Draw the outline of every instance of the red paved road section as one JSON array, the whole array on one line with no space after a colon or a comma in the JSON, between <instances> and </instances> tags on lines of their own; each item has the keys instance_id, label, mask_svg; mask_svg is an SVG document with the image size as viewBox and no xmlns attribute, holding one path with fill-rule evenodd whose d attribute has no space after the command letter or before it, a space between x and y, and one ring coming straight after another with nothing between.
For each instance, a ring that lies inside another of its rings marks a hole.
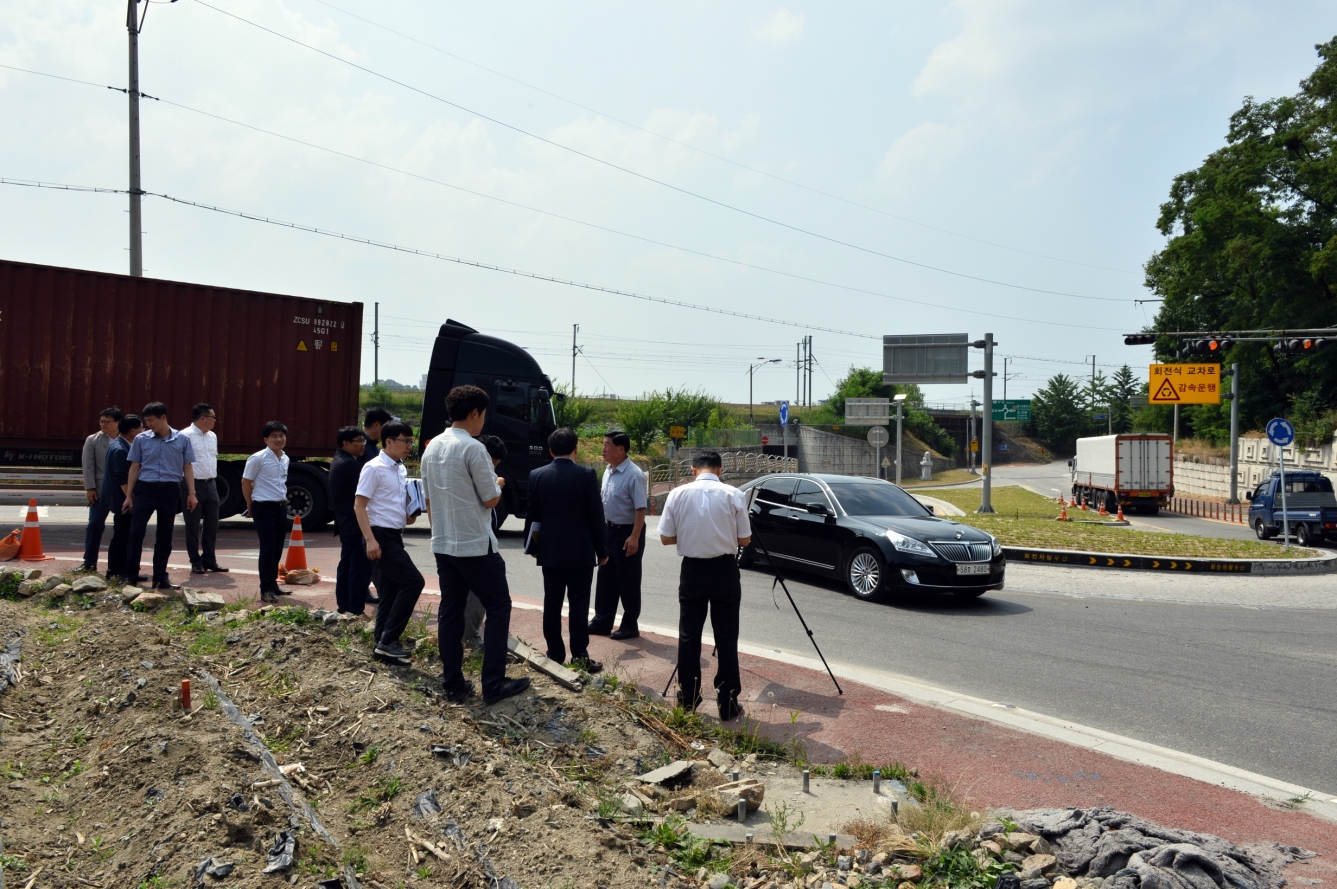
<instances>
[{"instance_id":1,"label":"red paved road section","mask_svg":"<svg viewBox=\"0 0 1337 889\"><path fill-rule=\"evenodd\" d=\"M1273 841L1318 852L1318 857L1289 867L1291 880L1337 881L1337 826L1307 814L1268 807L1248 795L987 722L911 702L857 683L842 681L844 696L838 696L827 674L746 654L740 656L747 716L778 740L801 739L813 762L829 762L856 755L871 763L898 761L944 781L978 807L1023 808L1108 805L1168 826L1215 834L1238 843ZM676 658L676 639L649 634L625 643L594 636L590 654L647 689L662 692ZM258 602L258 580L254 573L193 576L186 570L172 570L172 582L220 592L231 599ZM332 576L337 563L337 542L323 533L307 539L309 564ZM512 614L512 633L542 650L541 614L519 607ZM313 587L296 587L285 601L334 610L333 583L325 582ZM48 547L48 553L62 558L43 567L69 567L79 553ZM253 559L220 556L220 560L237 569L254 568ZM436 596L424 596L422 608L437 611ZM704 679L713 680L714 663L703 660ZM436 577L428 576L428 591L437 589ZM517 598L517 605L541 604Z\"/></svg>"}]
</instances>

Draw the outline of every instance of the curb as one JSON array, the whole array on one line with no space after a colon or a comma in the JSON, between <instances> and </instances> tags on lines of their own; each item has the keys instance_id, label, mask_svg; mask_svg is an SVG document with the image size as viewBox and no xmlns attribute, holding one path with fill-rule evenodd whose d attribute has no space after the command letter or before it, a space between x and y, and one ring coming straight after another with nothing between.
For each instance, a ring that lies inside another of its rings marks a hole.
<instances>
[{"instance_id":1,"label":"curb","mask_svg":"<svg viewBox=\"0 0 1337 889\"><path fill-rule=\"evenodd\" d=\"M1337 572L1337 553L1330 553L1317 558L1287 560L1281 559L1233 559L1168 556L1151 556L1004 546L1003 553L1009 562L1088 568L1219 574L1250 574L1262 576L1310 576Z\"/></svg>"}]
</instances>

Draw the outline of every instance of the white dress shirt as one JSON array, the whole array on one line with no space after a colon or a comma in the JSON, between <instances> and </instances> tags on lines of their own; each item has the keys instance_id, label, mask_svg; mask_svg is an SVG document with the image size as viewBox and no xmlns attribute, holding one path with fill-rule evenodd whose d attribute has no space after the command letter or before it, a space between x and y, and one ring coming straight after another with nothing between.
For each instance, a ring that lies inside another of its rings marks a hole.
<instances>
[{"instance_id":1,"label":"white dress shirt","mask_svg":"<svg viewBox=\"0 0 1337 889\"><path fill-rule=\"evenodd\" d=\"M456 557L485 556L500 549L492 531L492 510L483 504L500 496L502 492L491 460L483 444L469 435L467 431L451 427L432 439L421 458L421 472L430 506L433 552Z\"/></svg>"},{"instance_id":2,"label":"white dress shirt","mask_svg":"<svg viewBox=\"0 0 1337 889\"><path fill-rule=\"evenodd\" d=\"M678 555L690 558L704 559L737 554L738 540L750 537L751 531L745 495L735 487L723 484L715 474L703 472L690 484L674 489L669 493L658 527L659 536L676 538Z\"/></svg>"},{"instance_id":3,"label":"white dress shirt","mask_svg":"<svg viewBox=\"0 0 1337 889\"><path fill-rule=\"evenodd\" d=\"M287 500L287 486L288 470L290 461L286 453L281 457L277 456L271 448L265 448L247 458L242 478L253 482L252 501L265 502L281 502Z\"/></svg>"},{"instance_id":4,"label":"white dress shirt","mask_svg":"<svg viewBox=\"0 0 1337 889\"><path fill-rule=\"evenodd\" d=\"M216 434L211 431L206 432L193 423L181 432L188 437L194 450L195 459L193 463L194 479L200 481L215 479L217 475L217 467L218 447Z\"/></svg>"},{"instance_id":5,"label":"white dress shirt","mask_svg":"<svg viewBox=\"0 0 1337 889\"><path fill-rule=\"evenodd\" d=\"M375 458L362 467L355 495L368 498L367 509L368 520L371 526L389 529L402 529L407 525L406 494L407 470L400 461L395 461L382 450Z\"/></svg>"}]
</instances>

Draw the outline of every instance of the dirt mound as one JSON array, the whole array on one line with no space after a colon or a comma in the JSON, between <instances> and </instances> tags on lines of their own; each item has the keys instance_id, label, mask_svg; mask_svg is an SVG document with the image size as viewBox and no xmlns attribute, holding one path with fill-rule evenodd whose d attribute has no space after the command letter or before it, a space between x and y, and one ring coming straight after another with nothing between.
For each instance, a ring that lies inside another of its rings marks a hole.
<instances>
[{"instance_id":1,"label":"dirt mound","mask_svg":"<svg viewBox=\"0 0 1337 889\"><path fill-rule=\"evenodd\" d=\"M669 760L659 739L612 707L600 706L601 692L569 692L535 672L532 692L493 707L448 705L439 695L436 671L388 668L372 660L362 624L316 626L305 610L225 611L192 616L179 604L157 613L131 611L110 593L103 600L0 602L0 627L21 646L22 680L0 698L0 758L5 764L0 800L6 869L11 883L61 887L276 886L284 881L307 886L335 876L350 886L660 886L665 856L642 847L626 827L599 820L596 788L609 777L634 773ZM192 679L191 710L181 709L181 680ZM205 675L218 679L216 694Z\"/></svg>"}]
</instances>

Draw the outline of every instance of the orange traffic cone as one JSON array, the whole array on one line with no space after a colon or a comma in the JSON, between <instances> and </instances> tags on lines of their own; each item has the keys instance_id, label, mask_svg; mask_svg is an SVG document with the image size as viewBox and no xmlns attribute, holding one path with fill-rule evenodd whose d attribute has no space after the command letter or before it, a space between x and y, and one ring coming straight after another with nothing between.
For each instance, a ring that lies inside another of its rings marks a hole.
<instances>
[{"instance_id":1,"label":"orange traffic cone","mask_svg":"<svg viewBox=\"0 0 1337 889\"><path fill-rule=\"evenodd\" d=\"M1122 522L1126 521L1122 507L1121 501L1118 505L1118 508L1116 517L1117 521Z\"/></svg>"},{"instance_id":2,"label":"orange traffic cone","mask_svg":"<svg viewBox=\"0 0 1337 889\"><path fill-rule=\"evenodd\" d=\"M1102 496L1100 500L1100 503L1098 511L1098 515L1103 516L1110 515L1106 507L1106 498Z\"/></svg>"},{"instance_id":3,"label":"orange traffic cone","mask_svg":"<svg viewBox=\"0 0 1337 889\"><path fill-rule=\"evenodd\" d=\"M300 515L295 516L288 549L284 561L284 572L307 569L304 540Z\"/></svg>"},{"instance_id":4,"label":"orange traffic cone","mask_svg":"<svg viewBox=\"0 0 1337 889\"><path fill-rule=\"evenodd\" d=\"M36 502L35 498L30 500L29 506L22 535L20 539L20 548L17 559L21 561L37 561L50 560L54 558L44 554L41 538Z\"/></svg>"},{"instance_id":5,"label":"orange traffic cone","mask_svg":"<svg viewBox=\"0 0 1337 889\"><path fill-rule=\"evenodd\" d=\"M1067 515L1066 503L1061 496L1060 500L1061 508L1061 513L1057 520L1064 522L1070 521Z\"/></svg>"},{"instance_id":6,"label":"orange traffic cone","mask_svg":"<svg viewBox=\"0 0 1337 889\"><path fill-rule=\"evenodd\" d=\"M1080 507L1079 507L1081 511L1087 511L1087 499L1084 493L1081 498Z\"/></svg>"}]
</instances>

